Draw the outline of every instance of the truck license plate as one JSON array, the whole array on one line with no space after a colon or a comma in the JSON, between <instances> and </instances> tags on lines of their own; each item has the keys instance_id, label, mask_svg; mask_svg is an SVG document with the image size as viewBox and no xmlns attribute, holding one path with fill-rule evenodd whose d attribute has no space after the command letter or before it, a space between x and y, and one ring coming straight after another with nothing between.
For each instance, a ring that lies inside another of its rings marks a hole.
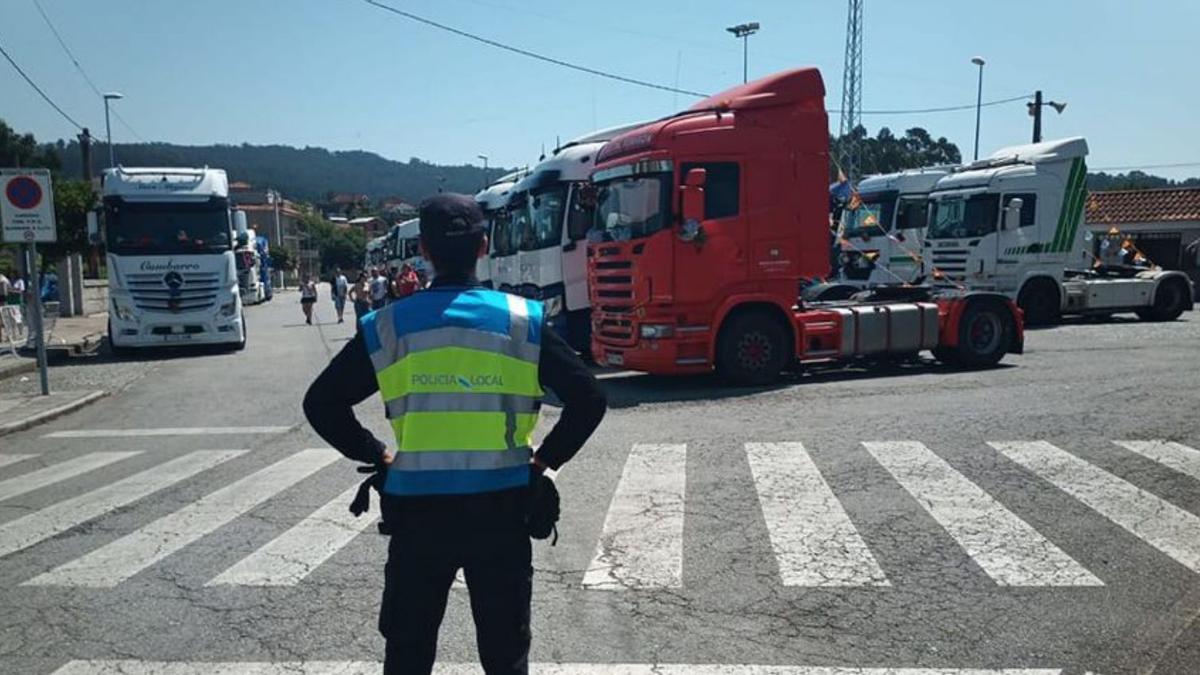
<instances>
[{"instance_id":1,"label":"truck license plate","mask_svg":"<svg viewBox=\"0 0 1200 675\"><path fill-rule=\"evenodd\" d=\"M177 342L188 341L192 339L192 334L168 334L164 336L164 340L168 342Z\"/></svg>"},{"instance_id":2,"label":"truck license plate","mask_svg":"<svg viewBox=\"0 0 1200 675\"><path fill-rule=\"evenodd\" d=\"M608 353L606 356L606 360L609 365L624 365L624 361L623 354L617 353Z\"/></svg>"}]
</instances>

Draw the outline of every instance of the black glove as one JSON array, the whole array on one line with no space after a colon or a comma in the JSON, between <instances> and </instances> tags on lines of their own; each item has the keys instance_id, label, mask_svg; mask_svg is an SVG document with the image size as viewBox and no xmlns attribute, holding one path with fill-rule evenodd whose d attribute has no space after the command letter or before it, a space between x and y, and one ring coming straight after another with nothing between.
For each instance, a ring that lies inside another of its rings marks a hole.
<instances>
[{"instance_id":1,"label":"black glove","mask_svg":"<svg viewBox=\"0 0 1200 675\"><path fill-rule=\"evenodd\" d=\"M383 488L387 473L387 466L381 463L367 466L361 466L357 468L357 472L371 474L360 485L356 494L349 507L350 511L356 518L368 511L370 506L370 490L373 488L382 495ZM378 527L379 532L385 536L392 533L381 513L381 517Z\"/></svg>"},{"instance_id":2,"label":"black glove","mask_svg":"<svg viewBox=\"0 0 1200 675\"><path fill-rule=\"evenodd\" d=\"M554 481L540 472L531 471L529 503L526 518L527 529L530 537L540 540L546 539L554 535L551 545L556 545L558 536L556 524L560 516L560 496Z\"/></svg>"}]
</instances>

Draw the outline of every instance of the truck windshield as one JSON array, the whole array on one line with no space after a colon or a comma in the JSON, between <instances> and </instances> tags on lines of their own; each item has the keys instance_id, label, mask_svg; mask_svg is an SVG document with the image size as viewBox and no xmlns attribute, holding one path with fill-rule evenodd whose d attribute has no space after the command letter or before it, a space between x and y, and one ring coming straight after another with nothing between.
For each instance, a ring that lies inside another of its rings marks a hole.
<instances>
[{"instance_id":1,"label":"truck windshield","mask_svg":"<svg viewBox=\"0 0 1200 675\"><path fill-rule=\"evenodd\" d=\"M998 215L999 195L994 193L973 195L965 198L960 196L942 198L932 201L929 227L926 235L927 239L969 238L982 236L996 231Z\"/></svg>"},{"instance_id":2,"label":"truck windshield","mask_svg":"<svg viewBox=\"0 0 1200 675\"><path fill-rule=\"evenodd\" d=\"M888 194L861 194L857 203L853 199L850 204L843 212L843 236L847 238L860 237L864 238L885 234L890 228L896 202L895 193Z\"/></svg>"},{"instance_id":3,"label":"truck windshield","mask_svg":"<svg viewBox=\"0 0 1200 675\"><path fill-rule=\"evenodd\" d=\"M493 257L501 257L511 255L516 251L514 244L513 229L513 213L503 208L493 212L491 228L492 235L491 239L492 253Z\"/></svg>"},{"instance_id":4,"label":"truck windshield","mask_svg":"<svg viewBox=\"0 0 1200 675\"><path fill-rule=\"evenodd\" d=\"M527 229L521 230L520 250L536 250L561 245L562 231L566 200L566 185L559 185L531 193L527 200L528 217L522 223L522 227Z\"/></svg>"},{"instance_id":5,"label":"truck windshield","mask_svg":"<svg viewBox=\"0 0 1200 675\"><path fill-rule=\"evenodd\" d=\"M105 203L107 248L110 253L134 255L170 255L215 253L231 250L232 239L227 204L219 200L202 203L132 203L119 200L112 200Z\"/></svg>"},{"instance_id":6,"label":"truck windshield","mask_svg":"<svg viewBox=\"0 0 1200 675\"><path fill-rule=\"evenodd\" d=\"M595 228L601 239L608 241L644 238L669 226L671 215L672 173L637 175L598 183Z\"/></svg>"}]
</instances>

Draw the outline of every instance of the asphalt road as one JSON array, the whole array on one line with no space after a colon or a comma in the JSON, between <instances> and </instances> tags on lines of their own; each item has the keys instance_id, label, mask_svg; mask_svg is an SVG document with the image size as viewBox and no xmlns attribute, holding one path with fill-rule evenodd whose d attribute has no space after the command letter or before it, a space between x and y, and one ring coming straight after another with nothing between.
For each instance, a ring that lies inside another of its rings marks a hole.
<instances>
[{"instance_id":1,"label":"asphalt road","mask_svg":"<svg viewBox=\"0 0 1200 675\"><path fill-rule=\"evenodd\" d=\"M535 543L534 662L594 665L554 672L652 672L649 664L683 664L653 672L878 673L885 669L1022 669L1072 673L1200 673L1200 366L1200 314L1171 324L1077 323L1028 333L1026 353L984 372L950 372L932 363L806 372L775 388L736 391L705 377L676 380L605 372L612 410L595 438L557 477L565 502L558 546ZM383 650L375 626L385 545L367 520L355 521L343 509L360 476L306 427L298 403L308 382L351 335L352 326L333 324L330 303L318 303L319 326L304 326L295 294L283 294L268 305L248 309L251 342L244 353L182 352L136 361L96 360L62 367L55 377L107 382L117 393L80 412L0 440L0 673L370 672ZM441 635L441 660L465 664L476 658L465 590L454 590ZM359 410L381 436L387 429L373 400ZM795 671L732 667L793 665ZM549 406L540 433L557 417Z\"/></svg>"}]
</instances>

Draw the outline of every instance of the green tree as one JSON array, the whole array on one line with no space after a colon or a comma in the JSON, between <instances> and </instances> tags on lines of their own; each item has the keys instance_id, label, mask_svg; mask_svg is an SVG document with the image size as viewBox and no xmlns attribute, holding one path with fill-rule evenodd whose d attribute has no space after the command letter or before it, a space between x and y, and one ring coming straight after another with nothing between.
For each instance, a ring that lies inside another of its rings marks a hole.
<instances>
[{"instance_id":1,"label":"green tree","mask_svg":"<svg viewBox=\"0 0 1200 675\"><path fill-rule=\"evenodd\" d=\"M291 272L295 271L297 263L296 260L296 254L290 249L281 245L270 248L270 254L272 265L275 269Z\"/></svg>"},{"instance_id":2,"label":"green tree","mask_svg":"<svg viewBox=\"0 0 1200 675\"><path fill-rule=\"evenodd\" d=\"M897 172L906 169L948 164L959 164L962 160L959 148L944 137L933 138L925 129L918 127L908 129L903 136L898 137L887 127L882 127L874 138L870 137L864 127L859 126L840 138L830 138L831 165L830 170L830 181L836 180L839 166L846 156L851 145L855 148L856 163L859 176Z\"/></svg>"},{"instance_id":3,"label":"green tree","mask_svg":"<svg viewBox=\"0 0 1200 675\"><path fill-rule=\"evenodd\" d=\"M96 205L98 197L92 185L88 181L56 179L53 185L54 200L57 228L57 243L40 245L38 249L42 254L43 260L53 262L75 253L86 254L89 249L86 221L88 211Z\"/></svg>"},{"instance_id":4,"label":"green tree","mask_svg":"<svg viewBox=\"0 0 1200 675\"><path fill-rule=\"evenodd\" d=\"M0 167L45 168L57 171L61 169L61 164L58 152L58 146L39 145L32 134L18 134L2 120L0 120Z\"/></svg>"},{"instance_id":5,"label":"green tree","mask_svg":"<svg viewBox=\"0 0 1200 675\"><path fill-rule=\"evenodd\" d=\"M311 248L318 250L321 269L319 275L324 276L335 268L354 269L361 265L366 247L366 236L360 229L341 227L326 220L321 214L311 207L304 206L299 221L300 226L311 239Z\"/></svg>"}]
</instances>

